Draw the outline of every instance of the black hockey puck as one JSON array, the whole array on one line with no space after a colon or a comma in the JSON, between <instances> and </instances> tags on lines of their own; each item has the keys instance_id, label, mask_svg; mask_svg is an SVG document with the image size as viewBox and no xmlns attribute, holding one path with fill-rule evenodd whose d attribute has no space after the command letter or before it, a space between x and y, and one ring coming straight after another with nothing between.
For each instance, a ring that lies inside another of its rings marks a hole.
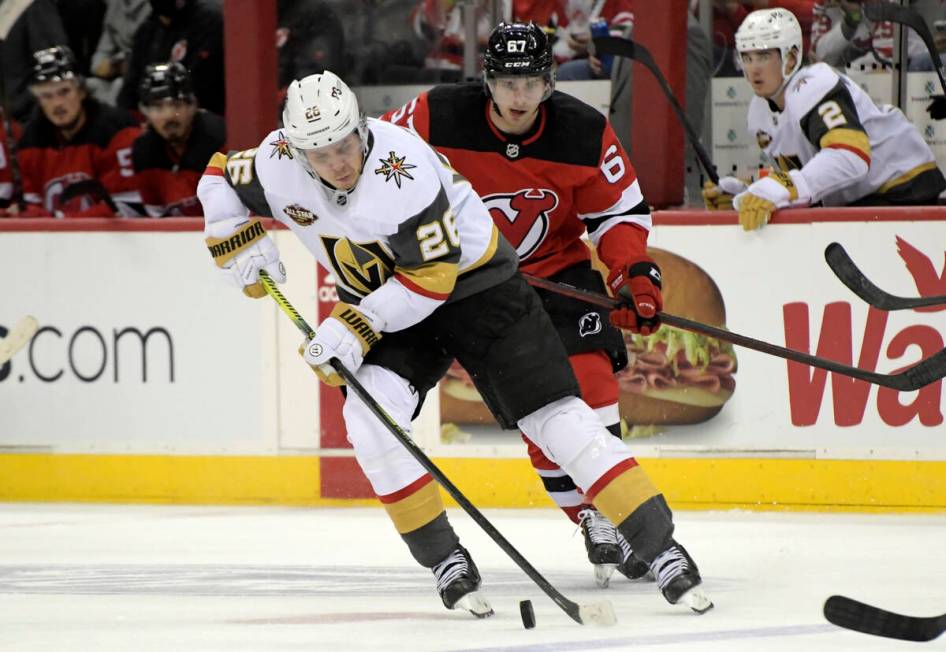
<instances>
[{"instance_id":1,"label":"black hockey puck","mask_svg":"<svg viewBox=\"0 0 946 652\"><path fill-rule=\"evenodd\" d=\"M523 625L525 629L530 629L535 627L536 623L533 606L530 600L524 600L519 603L520 612Z\"/></svg>"}]
</instances>

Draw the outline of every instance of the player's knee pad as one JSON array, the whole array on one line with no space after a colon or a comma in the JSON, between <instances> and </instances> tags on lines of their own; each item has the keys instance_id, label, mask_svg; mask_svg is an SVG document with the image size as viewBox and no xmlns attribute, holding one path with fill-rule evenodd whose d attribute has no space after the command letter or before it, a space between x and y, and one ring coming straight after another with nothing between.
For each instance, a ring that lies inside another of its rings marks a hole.
<instances>
[{"instance_id":1,"label":"player's knee pad","mask_svg":"<svg viewBox=\"0 0 946 652\"><path fill-rule=\"evenodd\" d=\"M568 397L547 405L521 419L518 424L530 439L540 447L545 455L568 473L581 488L586 489L608 470L623 460L632 458L629 449L605 429L597 415L580 398Z\"/></svg>"}]
</instances>

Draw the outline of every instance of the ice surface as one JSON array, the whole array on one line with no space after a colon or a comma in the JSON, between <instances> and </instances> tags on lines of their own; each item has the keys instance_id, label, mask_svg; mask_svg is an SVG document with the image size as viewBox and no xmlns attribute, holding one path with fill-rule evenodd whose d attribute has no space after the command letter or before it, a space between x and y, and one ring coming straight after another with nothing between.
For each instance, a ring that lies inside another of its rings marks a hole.
<instances>
[{"instance_id":1,"label":"ice surface","mask_svg":"<svg viewBox=\"0 0 946 652\"><path fill-rule=\"evenodd\" d=\"M338 509L0 504L0 651L267 651L364 650L565 651L596 650L733 651L908 650L917 646L836 629L823 619L820 608L829 594L838 593L910 615L934 615L946 611L946 516L899 516L722 512L677 512L677 537L697 560L716 608L702 617L666 603L653 584L630 582L616 575L608 590L596 589L580 535L559 512L551 510L489 510L486 515L557 588L577 603L611 599L618 617L617 627L582 627L572 622L459 510L449 516L479 566L496 615L485 620L442 608L430 572L415 565L381 509ZM522 599L532 599L538 626L530 631L522 627L517 603Z\"/></svg>"}]
</instances>

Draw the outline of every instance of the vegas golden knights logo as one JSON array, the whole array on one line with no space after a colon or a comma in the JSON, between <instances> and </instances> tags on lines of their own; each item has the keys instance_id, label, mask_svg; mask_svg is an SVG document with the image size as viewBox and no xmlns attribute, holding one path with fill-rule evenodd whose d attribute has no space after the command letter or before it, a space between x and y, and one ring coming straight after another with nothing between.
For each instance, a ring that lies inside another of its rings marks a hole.
<instances>
[{"instance_id":1,"label":"vegas golden knights logo","mask_svg":"<svg viewBox=\"0 0 946 652\"><path fill-rule=\"evenodd\" d=\"M384 249L379 242L355 243L345 238L336 238L328 236L322 236L321 240L330 262L332 270L341 284L363 297L378 288L393 274L394 260Z\"/></svg>"}]
</instances>

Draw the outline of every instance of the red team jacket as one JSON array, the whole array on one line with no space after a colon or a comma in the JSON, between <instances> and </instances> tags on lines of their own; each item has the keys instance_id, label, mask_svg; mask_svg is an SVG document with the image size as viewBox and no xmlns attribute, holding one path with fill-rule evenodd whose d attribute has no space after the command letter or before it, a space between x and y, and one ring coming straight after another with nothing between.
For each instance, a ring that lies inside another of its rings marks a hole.
<instances>
[{"instance_id":1,"label":"red team jacket","mask_svg":"<svg viewBox=\"0 0 946 652\"><path fill-rule=\"evenodd\" d=\"M480 83L437 86L398 109L387 113L381 118L412 129L444 156L459 173L468 179L488 208L497 226L519 253L522 271L545 278L591 257L581 238L586 229L602 260L610 267L644 256L651 222L650 210L642 195L635 172L605 117L593 108L571 96L556 91L540 108L540 116L530 133L511 137L499 131L488 118L488 100Z\"/></svg>"},{"instance_id":2,"label":"red team jacket","mask_svg":"<svg viewBox=\"0 0 946 652\"><path fill-rule=\"evenodd\" d=\"M26 206L23 216L51 216L59 211L68 217L81 216L107 216L115 214L105 203L83 196L65 205L61 202L61 195L71 184L90 180L97 181L118 206L133 206L140 203L131 157L132 144L141 131L127 112L92 100L86 100L86 122L69 142L63 141L57 129L41 113L28 122L18 146L17 156L22 174L24 199Z\"/></svg>"},{"instance_id":3,"label":"red team jacket","mask_svg":"<svg viewBox=\"0 0 946 652\"><path fill-rule=\"evenodd\" d=\"M225 122L220 116L201 110L195 116L190 138L182 156L178 157L158 133L148 128L134 143L132 157L141 197L147 214L151 217L180 216L203 216L203 209L196 195L197 184L212 155L223 150L225 139Z\"/></svg>"}]
</instances>

